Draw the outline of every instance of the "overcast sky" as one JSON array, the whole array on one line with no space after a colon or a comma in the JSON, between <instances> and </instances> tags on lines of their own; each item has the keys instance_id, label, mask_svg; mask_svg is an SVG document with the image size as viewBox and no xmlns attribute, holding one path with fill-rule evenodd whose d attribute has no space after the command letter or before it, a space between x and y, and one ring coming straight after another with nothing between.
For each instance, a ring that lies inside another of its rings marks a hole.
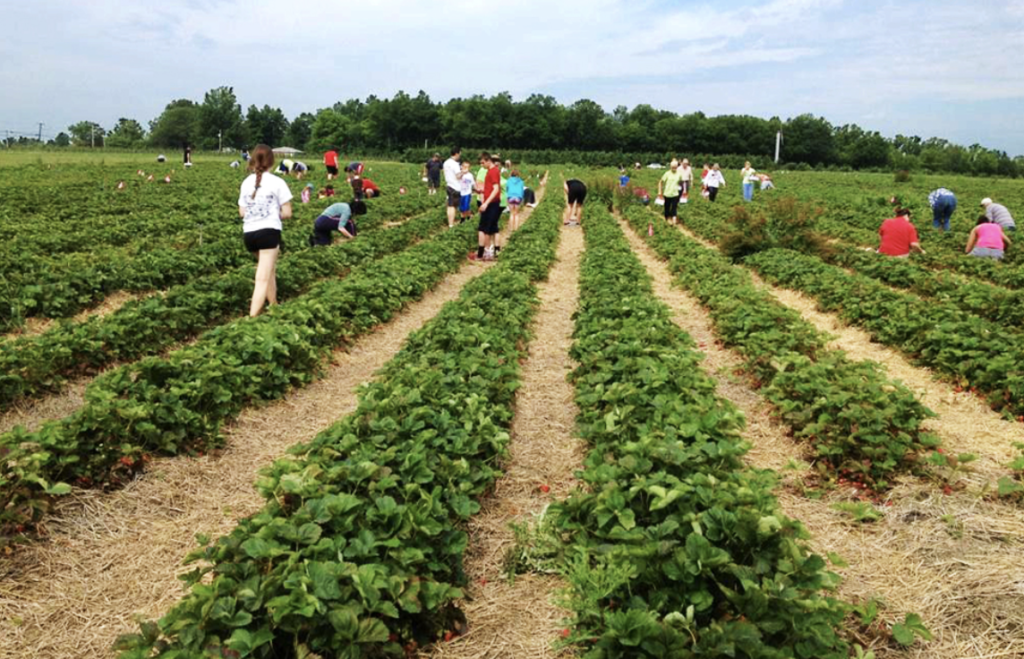
<instances>
[{"instance_id":1,"label":"overcast sky","mask_svg":"<svg viewBox=\"0 0 1024 659\"><path fill-rule=\"evenodd\" d=\"M290 118L350 98L424 90L435 100L508 91L518 100L534 92L552 95L566 103L588 97L610 109L644 103L678 112L738 113L787 118L806 112L824 116L834 124L853 123L884 133L943 137L965 145L977 143L1024 155L1024 0L909 0L898 2L863 0L732 0L728 2L648 0L415 1L241 0L38 0L34 2L0 0L4 37L0 42L0 128L34 133L40 121L47 137L80 120L94 120L109 129L122 115L148 123L173 98L201 100L206 89L232 85L244 109L251 104L280 106Z\"/></svg>"}]
</instances>

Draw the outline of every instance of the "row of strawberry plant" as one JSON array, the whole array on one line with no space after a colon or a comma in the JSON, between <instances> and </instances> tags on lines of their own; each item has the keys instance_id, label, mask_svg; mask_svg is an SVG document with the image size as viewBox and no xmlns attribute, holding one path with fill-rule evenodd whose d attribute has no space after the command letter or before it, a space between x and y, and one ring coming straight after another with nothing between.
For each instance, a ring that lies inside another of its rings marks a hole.
<instances>
[{"instance_id":1,"label":"row of strawberry plant","mask_svg":"<svg viewBox=\"0 0 1024 659\"><path fill-rule=\"evenodd\" d=\"M764 396L776 407L781 418L793 428L795 436L809 440L823 472L839 470L841 474L874 488L886 488L892 472L915 468L920 454L939 443L937 437L921 429L922 421L933 416L904 385L887 378L883 369L875 362L849 360L842 352L827 348L828 339L794 311L783 306L763 290L754 285L748 273L712 249L706 248L638 205L628 203L623 206L624 217L640 233L653 223L655 231L645 239L667 261L679 284L690 291L708 308L719 339L745 356L746 367Z\"/></svg>"},{"instance_id":2,"label":"row of strawberry plant","mask_svg":"<svg viewBox=\"0 0 1024 659\"><path fill-rule=\"evenodd\" d=\"M194 212L190 219L195 229L176 235L170 233L131 241L127 245L109 246L81 253L41 255L30 250L11 253L0 277L0 331L14 327L25 317L64 318L100 301L115 290L138 291L157 290L187 282L196 277L244 265L251 260L241 245L237 219L228 222L220 217L237 218L235 191L213 202L187 197L176 199L175 203ZM381 225L383 218L396 218L422 212L439 203L426 195L393 196L371 201L371 214L362 224L363 229ZM284 241L287 249L305 249L312 220L328 201L306 206L297 202L295 219L286 223ZM133 228L157 223L169 215L181 215L182 211L167 210L141 217L133 216L123 220ZM52 226L44 225L41 230L52 232Z\"/></svg>"},{"instance_id":3,"label":"row of strawberry plant","mask_svg":"<svg viewBox=\"0 0 1024 659\"><path fill-rule=\"evenodd\" d=\"M82 375L116 362L131 361L160 351L236 315L246 306L251 295L254 267L248 265L221 275L210 275L171 289L165 294L127 303L117 311L105 317L93 317L82 322L67 321L40 335L25 337L0 343L0 404L6 404L20 397L60 389L66 377ZM362 234L359 240L346 242L327 249L305 250L285 254L278 265L277 276L278 298L284 300L298 295L320 278L342 275L354 266L402 249L444 224L444 212L432 212L396 228Z\"/></svg>"},{"instance_id":4,"label":"row of strawberry plant","mask_svg":"<svg viewBox=\"0 0 1024 659\"><path fill-rule=\"evenodd\" d=\"M850 650L839 634L849 607L830 595L839 581L822 558L806 549L804 527L783 515L771 492L774 480L768 473L749 470L743 465L742 415L728 402L716 397L715 384L703 371L693 341L672 322L668 308L654 297L648 276L609 213L603 209L588 212L579 309L571 354L579 364L573 373L580 434L591 446L582 476L587 488L548 510L550 522L564 542L575 630L569 635L588 659L619 657L669 657L680 659L703 656L847 658Z\"/></svg>"},{"instance_id":5,"label":"row of strawberry plant","mask_svg":"<svg viewBox=\"0 0 1024 659\"><path fill-rule=\"evenodd\" d=\"M964 311L1003 325L1006 331L1019 332L1024 322L1024 291L1012 290L986 283L952 275L948 272L935 272L910 260L886 258L853 247L838 247L827 262L855 270L864 275L898 288L906 289L918 295L954 305Z\"/></svg>"},{"instance_id":6,"label":"row of strawberry plant","mask_svg":"<svg viewBox=\"0 0 1024 659\"><path fill-rule=\"evenodd\" d=\"M140 468L149 454L171 455L217 443L221 426L249 404L281 397L289 388L305 384L316 375L331 350L358 335L369 331L438 283L459 264L476 236L468 224L351 272L346 279L320 282L302 297L255 318L247 318L212 329L193 345L174 352L165 358L152 357L103 373L85 390L86 405L66 419L47 423L35 433L19 428L0 437L0 532L7 536L15 526L35 522L47 508L52 495L70 490L64 482L88 485L118 483Z\"/></svg>"},{"instance_id":7,"label":"row of strawberry plant","mask_svg":"<svg viewBox=\"0 0 1024 659\"><path fill-rule=\"evenodd\" d=\"M926 299L894 290L884 284L860 274L851 274L841 268L827 264L817 258L786 250L770 250L748 258L746 262L770 282L805 292L816 298L821 309L836 313L847 322L864 327L879 342L898 348L921 363L934 368L964 386L975 388L987 395L987 402L995 409L1017 415L1024 415L1024 349L1016 332L1009 332L1005 327L966 312L951 303L938 299Z\"/></svg>"},{"instance_id":8,"label":"row of strawberry plant","mask_svg":"<svg viewBox=\"0 0 1024 659\"><path fill-rule=\"evenodd\" d=\"M490 488L498 475L497 462L504 453L530 325L537 301L533 279L544 276L553 261L561 208L548 201L512 236L496 267L467 284L460 296L411 338L375 381L362 390L356 411L264 471L257 484L268 503L259 513L242 521L232 533L188 557L205 564L186 576L192 591L158 623L143 623L142 633L120 639L121 659L178 658L198 656L261 658L315 655L343 658L411 656L417 645L432 642L460 616L455 604L466 578L461 566L468 539L461 527L480 508L476 499Z\"/></svg>"}]
</instances>

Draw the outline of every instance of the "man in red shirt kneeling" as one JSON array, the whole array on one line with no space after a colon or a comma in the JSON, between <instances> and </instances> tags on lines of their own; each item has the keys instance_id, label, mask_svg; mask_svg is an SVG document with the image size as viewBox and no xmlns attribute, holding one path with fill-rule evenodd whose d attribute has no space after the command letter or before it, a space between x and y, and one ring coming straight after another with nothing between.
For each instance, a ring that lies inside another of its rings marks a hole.
<instances>
[{"instance_id":1,"label":"man in red shirt kneeling","mask_svg":"<svg viewBox=\"0 0 1024 659\"><path fill-rule=\"evenodd\" d=\"M885 220L879 229L880 241L880 246L877 251L878 253L901 258L908 258L911 250L915 250L925 255L925 251L921 248L917 232L910 220L911 213L909 209L899 208L896 217Z\"/></svg>"}]
</instances>

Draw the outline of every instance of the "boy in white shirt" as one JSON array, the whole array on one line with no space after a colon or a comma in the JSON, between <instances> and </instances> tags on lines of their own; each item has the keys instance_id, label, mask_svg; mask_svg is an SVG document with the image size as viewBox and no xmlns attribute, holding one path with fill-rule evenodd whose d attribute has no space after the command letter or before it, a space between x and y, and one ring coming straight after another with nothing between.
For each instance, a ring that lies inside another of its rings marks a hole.
<instances>
[{"instance_id":1,"label":"boy in white shirt","mask_svg":"<svg viewBox=\"0 0 1024 659\"><path fill-rule=\"evenodd\" d=\"M470 163L466 161L461 162L460 189L460 223L464 223L471 215L471 202L476 183L476 178L470 171Z\"/></svg>"}]
</instances>

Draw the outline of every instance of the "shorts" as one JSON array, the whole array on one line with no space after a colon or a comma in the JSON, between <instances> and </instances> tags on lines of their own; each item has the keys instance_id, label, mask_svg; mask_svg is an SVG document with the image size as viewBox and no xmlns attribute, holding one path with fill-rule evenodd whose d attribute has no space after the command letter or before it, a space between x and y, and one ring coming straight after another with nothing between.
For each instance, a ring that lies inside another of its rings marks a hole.
<instances>
[{"instance_id":1,"label":"shorts","mask_svg":"<svg viewBox=\"0 0 1024 659\"><path fill-rule=\"evenodd\" d=\"M508 198L507 203L509 207L517 207L521 205L523 200L520 198L513 198Z\"/></svg>"},{"instance_id":2,"label":"shorts","mask_svg":"<svg viewBox=\"0 0 1024 659\"><path fill-rule=\"evenodd\" d=\"M997 260L1003 259L1005 250L993 248L975 247L970 253L971 256L983 258L989 258Z\"/></svg>"},{"instance_id":3,"label":"shorts","mask_svg":"<svg viewBox=\"0 0 1024 659\"><path fill-rule=\"evenodd\" d=\"M481 214L478 230L486 235L494 235L499 233L499 222L502 212L502 208L495 203L488 206Z\"/></svg>"},{"instance_id":4,"label":"shorts","mask_svg":"<svg viewBox=\"0 0 1024 659\"><path fill-rule=\"evenodd\" d=\"M584 204L587 192L586 186L581 185L576 186L570 186L568 192L568 198L567 203L571 205L574 204Z\"/></svg>"},{"instance_id":5,"label":"shorts","mask_svg":"<svg viewBox=\"0 0 1024 659\"><path fill-rule=\"evenodd\" d=\"M462 196L460 191L449 186L446 188L447 194L447 207L459 208L462 201Z\"/></svg>"},{"instance_id":6,"label":"shorts","mask_svg":"<svg viewBox=\"0 0 1024 659\"><path fill-rule=\"evenodd\" d=\"M339 172L338 171L338 167L335 165L326 165L326 169L327 173L333 176L337 176Z\"/></svg>"},{"instance_id":7,"label":"shorts","mask_svg":"<svg viewBox=\"0 0 1024 659\"><path fill-rule=\"evenodd\" d=\"M279 248L282 243L281 238L282 234L281 230L268 228L244 233L243 238L246 249L251 253L255 253L264 250Z\"/></svg>"},{"instance_id":8,"label":"shorts","mask_svg":"<svg viewBox=\"0 0 1024 659\"><path fill-rule=\"evenodd\" d=\"M437 176L428 175L428 187L431 189L435 189L439 188L440 183L440 179L439 175Z\"/></svg>"},{"instance_id":9,"label":"shorts","mask_svg":"<svg viewBox=\"0 0 1024 659\"><path fill-rule=\"evenodd\" d=\"M459 211L465 213L470 212L471 208L472 194L468 194L461 196L459 206Z\"/></svg>"}]
</instances>

